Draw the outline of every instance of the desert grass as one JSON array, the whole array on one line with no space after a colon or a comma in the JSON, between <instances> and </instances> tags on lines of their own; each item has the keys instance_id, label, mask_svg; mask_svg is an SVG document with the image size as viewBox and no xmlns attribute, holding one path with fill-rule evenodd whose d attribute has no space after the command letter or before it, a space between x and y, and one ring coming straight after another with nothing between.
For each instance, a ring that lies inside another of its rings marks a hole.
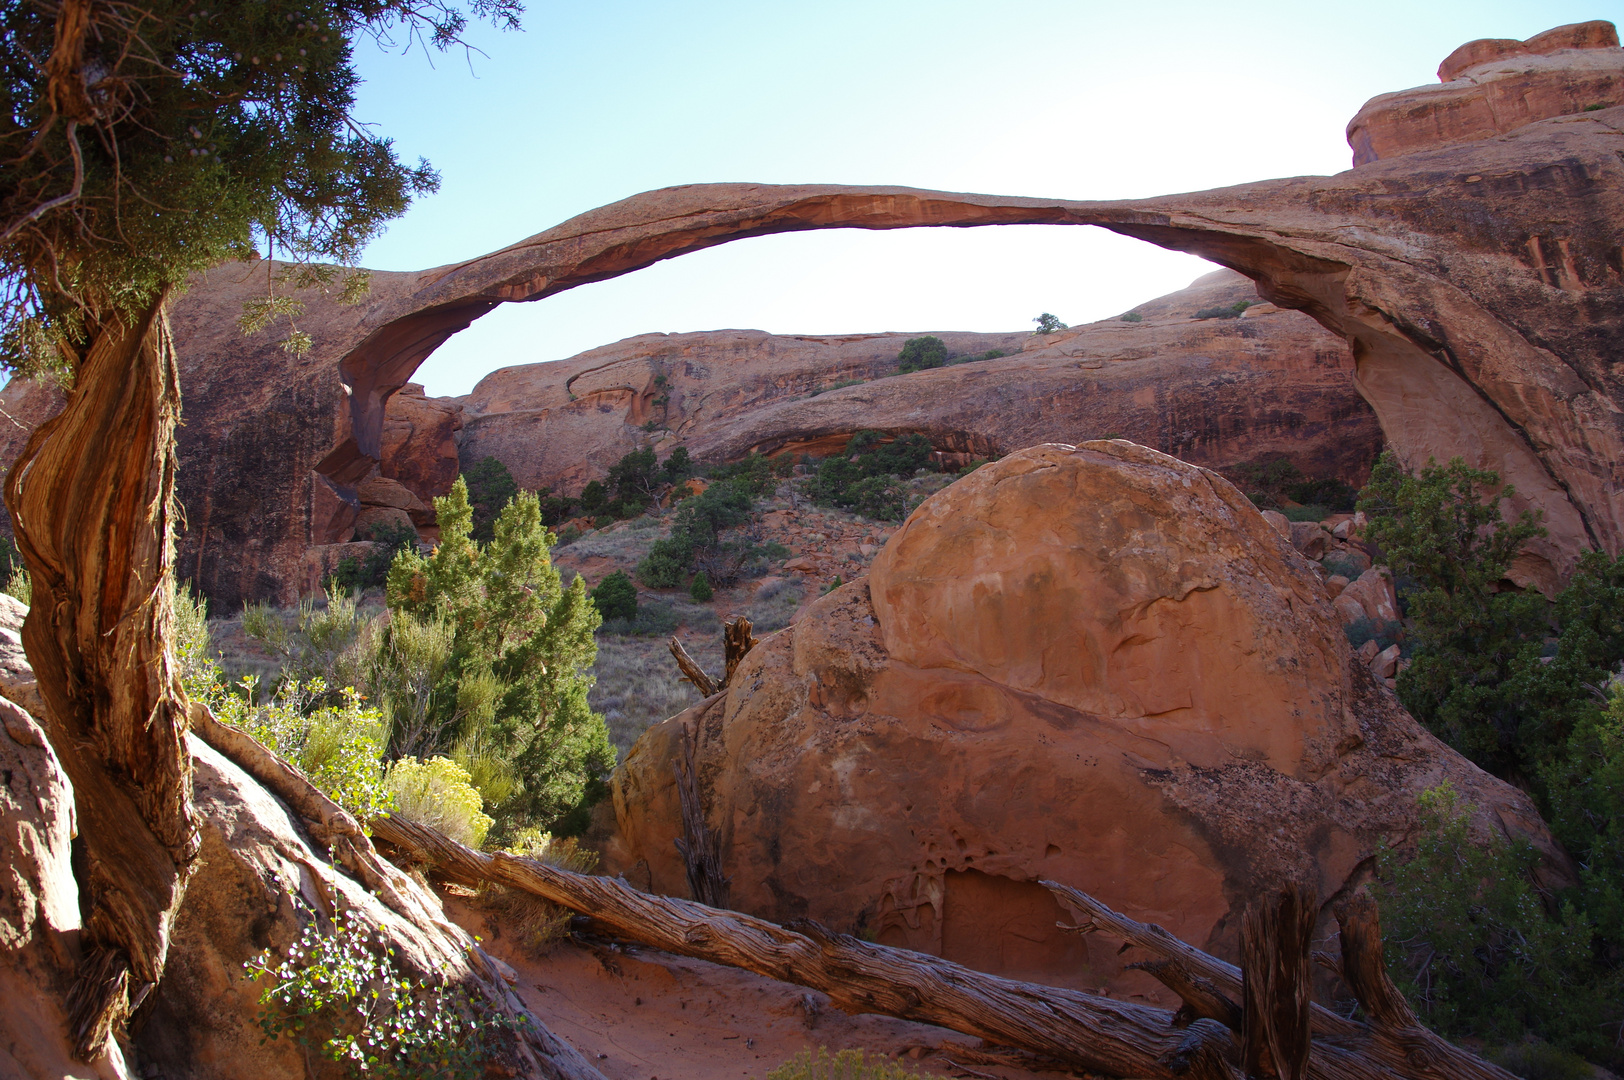
<instances>
[{"instance_id":1,"label":"desert grass","mask_svg":"<svg viewBox=\"0 0 1624 1080\"><path fill-rule=\"evenodd\" d=\"M676 714L701 700L698 690L681 678L664 637L600 635L598 639L598 660L593 670L598 681L588 697L591 708L604 714L612 741L623 755L648 727ZM719 625L714 633L683 635L685 649L712 675L719 676L724 666Z\"/></svg>"},{"instance_id":2,"label":"desert grass","mask_svg":"<svg viewBox=\"0 0 1624 1080\"><path fill-rule=\"evenodd\" d=\"M535 955L542 954L565 936L572 916L571 911L528 893L498 884L487 883L479 889L474 902L488 912L504 934L511 934L523 949ZM588 873L597 866L597 853L579 847L575 838L555 838L531 829L521 834L513 845L505 849L509 853L535 859L560 868L578 873Z\"/></svg>"}]
</instances>

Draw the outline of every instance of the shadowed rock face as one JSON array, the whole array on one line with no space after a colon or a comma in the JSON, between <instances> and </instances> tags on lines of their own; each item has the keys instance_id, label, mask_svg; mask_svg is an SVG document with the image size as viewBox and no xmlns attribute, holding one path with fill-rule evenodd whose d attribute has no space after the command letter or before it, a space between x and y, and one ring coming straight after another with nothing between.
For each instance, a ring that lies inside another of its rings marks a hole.
<instances>
[{"instance_id":1,"label":"shadowed rock face","mask_svg":"<svg viewBox=\"0 0 1624 1080\"><path fill-rule=\"evenodd\" d=\"M499 303L532 300L738 238L811 229L1088 223L1212 260L1251 277L1266 300L1305 312L1352 344L1359 391L1373 406L1389 443L1410 466L1459 455L1517 485L1515 506L1542 509L1549 537L1532 545L1515 573L1549 591L1567 575L1580 551L1596 545L1616 554L1624 540L1624 389L1614 363L1624 323L1624 156L1624 106L1539 120L1497 137L1375 161L1333 177L1302 177L1150 199L1096 202L958 194L889 187L696 185L644 193L586 214L498 252L433 271L375 274L371 296L353 308L311 293L300 325L315 341L308 358L293 360L265 338L243 339L233 325L243 300L264 288L265 264L217 268L177 303L174 318L189 420L182 432L180 490L189 518L178 565L219 601L278 594L279 582L297 581L306 547L347 536L360 509L356 489L381 459L386 403L433 348Z\"/></svg>"},{"instance_id":2,"label":"shadowed rock face","mask_svg":"<svg viewBox=\"0 0 1624 1080\"><path fill-rule=\"evenodd\" d=\"M1565 866L1526 795L1484 773L1424 731L1352 656L1339 619L1315 570L1232 485L1207 471L1125 441L1031 447L984 467L927 500L889 541L867 576L831 593L745 656L728 690L645 732L612 778L617 832L607 845L607 869L659 891L685 895L685 872L673 842L683 828L672 773L685 728L696 732L695 771L737 908L774 919L804 916L995 972L1063 984L1145 989L1119 979L1120 959L1053 928L1064 917L1037 881L1064 881L1222 955L1235 956L1240 913L1251 896L1286 879L1306 883L1326 899L1365 879L1379 843L1402 843L1414 833L1417 795L1448 780L1474 808L1473 830L1525 836L1545 851L1558 875Z\"/></svg>"},{"instance_id":3,"label":"shadowed rock face","mask_svg":"<svg viewBox=\"0 0 1624 1080\"><path fill-rule=\"evenodd\" d=\"M1301 314L1258 303L1243 318L1194 320L1193 313L1257 298L1249 279L1219 270L1182 291L1136 306L1140 322L1107 321L1048 335L938 333L954 356L978 356L996 349L1010 355L898 376L897 356L908 335L782 336L744 331L640 336L563 361L500 369L456 402L466 422L460 451L464 465L495 455L522 485L574 492L652 436L662 454L682 444L702 460L732 460L751 452L829 455L860 430L926 434L951 465L1032 445L1115 434L1201 464L1222 466L1284 454L1307 473L1361 481L1381 442L1374 415L1353 388L1353 361L1346 343Z\"/></svg>"}]
</instances>

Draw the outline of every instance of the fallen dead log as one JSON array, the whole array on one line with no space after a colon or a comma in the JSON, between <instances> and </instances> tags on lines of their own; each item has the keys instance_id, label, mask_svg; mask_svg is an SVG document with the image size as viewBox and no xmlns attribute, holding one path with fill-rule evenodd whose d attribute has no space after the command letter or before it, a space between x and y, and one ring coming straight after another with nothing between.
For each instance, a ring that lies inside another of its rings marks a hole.
<instances>
[{"instance_id":1,"label":"fallen dead log","mask_svg":"<svg viewBox=\"0 0 1624 1080\"><path fill-rule=\"evenodd\" d=\"M390 817L373 822L375 836L444 877L468 885L497 882L580 912L617 935L667 951L736 967L822 991L844 1011L879 1013L931 1023L1106 1075L1140 1078L1238 1078L1245 1009L1232 999L1272 1012L1258 1037L1269 1052L1254 1055L1255 1076L1329 1080L1515 1080L1510 1074L1452 1045L1420 1026L1382 967L1380 934L1374 904L1362 896L1339 905L1345 978L1373 1021L1362 1025L1307 1003L1308 945L1316 909L1311 900L1289 893L1258 909L1247 937L1256 974L1248 981L1237 968L1180 941L1163 929L1126 918L1078 890L1044 882L1096 925L1156 953L1159 963L1180 973L1162 981L1176 992L1183 983L1213 1016L1179 1014L1079 992L997 978L924 954L867 943L801 919L784 926L685 900L643 894L616 880L575 874L530 859L475 851L420 825ZM1244 983L1259 980L1278 988L1272 997L1259 986L1248 996Z\"/></svg>"},{"instance_id":2,"label":"fallen dead log","mask_svg":"<svg viewBox=\"0 0 1624 1080\"><path fill-rule=\"evenodd\" d=\"M1203 1019L1182 1030L1173 1027L1170 1011L1088 994L989 976L929 955L867 943L801 919L784 928L764 920L679 899L640 893L617 880L571 873L531 859L475 851L423 826L393 816L373 822L374 836L450 880L469 885L497 882L585 914L615 934L665 951L735 967L821 991L846 1012L885 1014L945 1027L1110 1076L1168 1080L1240 1080L1237 1042L1222 1025Z\"/></svg>"},{"instance_id":3,"label":"fallen dead log","mask_svg":"<svg viewBox=\"0 0 1624 1080\"><path fill-rule=\"evenodd\" d=\"M1367 895L1357 894L1335 906L1342 955L1339 972L1371 1022L1354 1022L1316 1004L1309 1006L1309 1027L1313 1038L1308 1077L1357 1076L1414 1078L1428 1080L1515 1080L1512 1074L1451 1044L1423 1026L1386 973L1377 907ZM1114 911L1086 893L1053 881L1042 882L1062 903L1086 916L1082 926L1064 928L1078 932L1104 931L1154 955L1156 960L1129 965L1147 972L1180 995L1185 1004L1182 1014L1215 1018L1236 1032L1242 1030L1244 1009L1235 1008L1234 999L1244 998L1242 970L1183 942L1158 925L1138 922Z\"/></svg>"}]
</instances>

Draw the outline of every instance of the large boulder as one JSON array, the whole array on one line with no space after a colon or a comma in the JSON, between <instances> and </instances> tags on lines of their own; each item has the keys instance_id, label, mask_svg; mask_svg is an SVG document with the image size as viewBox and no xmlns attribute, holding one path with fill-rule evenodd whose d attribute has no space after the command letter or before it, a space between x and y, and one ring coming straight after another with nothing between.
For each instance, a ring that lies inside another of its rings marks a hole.
<instances>
[{"instance_id":1,"label":"large boulder","mask_svg":"<svg viewBox=\"0 0 1624 1080\"><path fill-rule=\"evenodd\" d=\"M702 794L739 909L777 920L806 916L892 944L930 951L984 970L1076 986L1113 985L1120 965L1107 947L1054 929L1064 914L1037 881L1058 879L1219 954L1235 956L1240 910L1261 888L1290 879L1330 899L1368 877L1377 847L1413 836L1418 794L1448 781L1473 807L1473 829L1531 839L1559 877L1566 867L1526 795L1477 769L1423 730L1351 654L1318 574L1236 489L1215 474L1125 441L1035 447L986 466L926 501L884 548L869 576L833 592L748 654L725 692L646 732L612 778L618 832L608 845L609 864L636 884L682 896L687 886L674 844L682 824L672 773L682 741L692 731Z\"/></svg>"}]
</instances>

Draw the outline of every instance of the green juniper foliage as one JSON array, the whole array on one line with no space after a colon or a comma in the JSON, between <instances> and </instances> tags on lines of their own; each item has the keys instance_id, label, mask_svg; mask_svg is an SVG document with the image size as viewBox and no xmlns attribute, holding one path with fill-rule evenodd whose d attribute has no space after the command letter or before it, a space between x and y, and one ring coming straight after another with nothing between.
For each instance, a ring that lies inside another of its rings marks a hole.
<instances>
[{"instance_id":1,"label":"green juniper foliage","mask_svg":"<svg viewBox=\"0 0 1624 1080\"><path fill-rule=\"evenodd\" d=\"M900 520L907 512L907 489L898 481L912 476L920 469L933 467L932 449L929 439L920 433L906 434L886 444L880 432L866 430L855 433L841 454L823 460L808 487L808 494L818 505L842 507L876 520Z\"/></svg>"},{"instance_id":2,"label":"green juniper foliage","mask_svg":"<svg viewBox=\"0 0 1624 1080\"><path fill-rule=\"evenodd\" d=\"M1052 334L1070 327L1053 314L1045 312L1031 320L1037 325L1033 335L1043 335Z\"/></svg>"},{"instance_id":3,"label":"green juniper foliage","mask_svg":"<svg viewBox=\"0 0 1624 1080\"><path fill-rule=\"evenodd\" d=\"M143 313L167 289L224 260L275 255L296 265L291 284L341 288L349 299L365 290L364 276L343 277L323 261L352 265L366 243L418 193L434 190L439 179L426 163L409 167L398 160L390 140L356 123L353 42L363 34L394 43L422 42L443 49L459 42L468 15L446 0L270 0L246 5L238 0L158 0L135 7L114 4L76 5L86 22L58 19L59 4L0 1L0 158L8 163L0 178L0 364L18 374L69 373L102 323ZM280 269L265 263L266 293L245 314L247 329L297 317L299 301L275 288ZM515 0L471 0L467 13L513 28L522 9ZM284 347L300 352L310 341L290 321Z\"/></svg>"},{"instance_id":4,"label":"green juniper foliage","mask_svg":"<svg viewBox=\"0 0 1624 1080\"><path fill-rule=\"evenodd\" d=\"M1554 834L1578 865L1579 885L1557 896L1540 895L1529 879L1535 858L1527 846L1470 840L1453 792L1433 792L1422 803L1423 828L1413 863L1383 854L1384 918L1405 989L1427 1021L1446 1033L1514 1044L1531 1035L1549 1050L1509 1057L1555 1076L1571 1052L1615 1068L1624 1065L1624 776L1624 689L1617 674L1624 656L1624 562L1596 552L1582 556L1567 588L1550 604L1537 593L1506 588L1503 578L1520 547L1542 531L1532 514L1507 522L1498 506L1510 493L1493 473L1471 470L1458 460L1407 476L1384 454L1358 504L1373 519L1368 533L1400 575L1401 595L1413 623L1406 644L1413 649L1412 666L1398 677L1399 696L1416 716L1481 766L1530 790Z\"/></svg>"},{"instance_id":5,"label":"green juniper foliage","mask_svg":"<svg viewBox=\"0 0 1624 1080\"><path fill-rule=\"evenodd\" d=\"M449 495L434 500L441 540L431 558L402 550L388 574L387 599L390 615L373 683L391 727L390 753L423 756L453 752L476 778L500 836L527 825L565 832L583 826L585 809L603 793L602 779L616 759L604 722L587 704L600 615L579 575L564 589L549 556L549 534L542 524L536 495L520 491L497 517L489 545L472 540L472 512L461 477Z\"/></svg>"},{"instance_id":6,"label":"green juniper foliage","mask_svg":"<svg viewBox=\"0 0 1624 1080\"><path fill-rule=\"evenodd\" d=\"M1467 810L1448 784L1421 796L1420 828L1414 857L1400 860L1390 848L1379 852L1380 897L1387 960L1397 984L1425 1022L1448 1037L1475 1036L1500 1044L1520 1042L1529 1031L1558 1046L1604 1059L1610 1057L1606 1032L1620 1021L1617 995L1624 983L1597 958L1594 925L1570 900L1550 913L1531 880L1539 855L1526 843L1470 835Z\"/></svg>"},{"instance_id":7,"label":"green juniper foliage","mask_svg":"<svg viewBox=\"0 0 1624 1080\"><path fill-rule=\"evenodd\" d=\"M591 599L604 619L634 619L638 612L639 603L635 584L624 571L616 570L606 576L590 593Z\"/></svg>"},{"instance_id":8,"label":"green juniper foliage","mask_svg":"<svg viewBox=\"0 0 1624 1080\"><path fill-rule=\"evenodd\" d=\"M899 355L899 372L906 373L934 368L943 366L947 361L948 355L945 343L938 337L928 335L906 340Z\"/></svg>"},{"instance_id":9,"label":"green juniper foliage","mask_svg":"<svg viewBox=\"0 0 1624 1080\"><path fill-rule=\"evenodd\" d=\"M670 535L654 543L636 571L639 578L652 588L672 588L682 584L695 567L705 571L712 584L730 584L739 577L753 552L752 546L740 538L728 539L726 532L750 520L754 505L748 476L712 483L704 492L681 502L675 512Z\"/></svg>"},{"instance_id":10,"label":"green juniper foliage","mask_svg":"<svg viewBox=\"0 0 1624 1080\"><path fill-rule=\"evenodd\" d=\"M489 543L494 537L494 527L497 517L520 490L509 469L495 457L486 456L461 474L467 488L468 500L473 512L472 539Z\"/></svg>"},{"instance_id":11,"label":"green juniper foliage","mask_svg":"<svg viewBox=\"0 0 1624 1080\"><path fill-rule=\"evenodd\" d=\"M690 595L693 600L700 603L706 603L712 600L714 591L705 573L701 571L695 575L690 586Z\"/></svg>"},{"instance_id":12,"label":"green juniper foliage","mask_svg":"<svg viewBox=\"0 0 1624 1080\"><path fill-rule=\"evenodd\" d=\"M1516 553L1530 540L1545 533L1535 514L1526 511L1510 522L1504 519L1499 505L1515 493L1509 485L1502 488L1496 473L1471 469L1459 458L1441 466L1432 461L1416 476L1406 474L1389 451L1380 456L1357 506L1371 519L1365 536L1385 553L1390 566L1407 583L1407 613L1415 620L1414 649L1409 668L1399 676L1399 699L1418 719L1481 766L1506 777L1523 772L1518 713L1507 708L1503 687L1520 652L1544 637L1547 604L1537 593L1500 589Z\"/></svg>"}]
</instances>

